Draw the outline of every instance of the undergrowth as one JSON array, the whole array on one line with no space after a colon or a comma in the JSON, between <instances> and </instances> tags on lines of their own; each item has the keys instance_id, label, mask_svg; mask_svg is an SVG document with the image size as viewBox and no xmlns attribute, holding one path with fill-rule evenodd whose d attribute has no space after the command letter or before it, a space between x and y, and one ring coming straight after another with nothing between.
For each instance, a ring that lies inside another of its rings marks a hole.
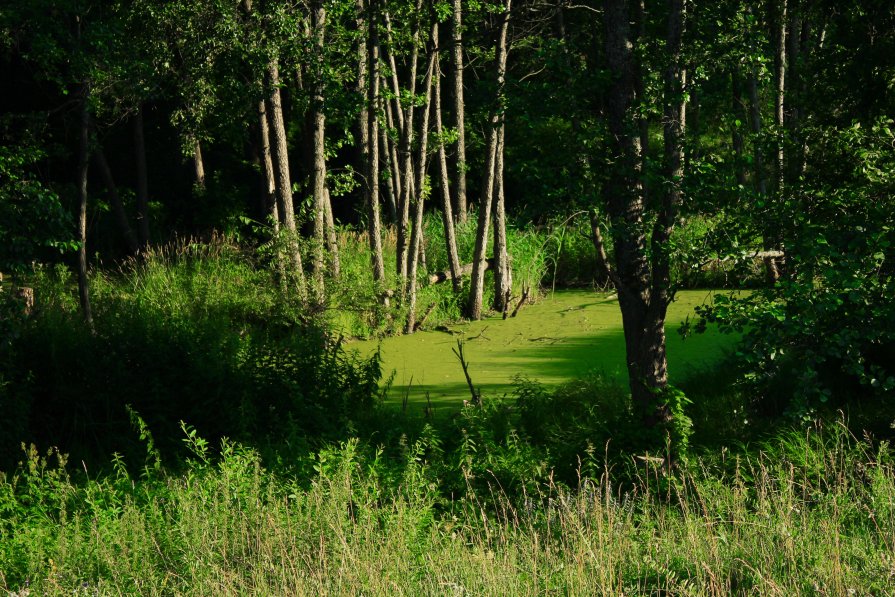
<instances>
[{"instance_id":1,"label":"undergrowth","mask_svg":"<svg viewBox=\"0 0 895 597\"><path fill-rule=\"evenodd\" d=\"M489 471L487 456L470 450L456 464L467 483L465 492L445 493L438 462L451 456L435 449L436 436L405 443L403 451L390 456L374 443L349 440L324 447L301 459L303 474L285 474L265 465L255 449L223 440L214 457L194 433L184 437L192 452L188 467L177 474L148 467L137 477L117 463L110 474L70 476L62 455L28 449L18 469L0 479L0 588L15 594L369 594L595 594L670 593L686 595L721 594L887 594L895 577L895 476L891 448L854 438L843 425L782 434L753 452L724 452L695 459L669 475L649 460L629 460L627 484L615 483L617 466L599 466L569 486L545 476L530 479L516 492L491 479L478 485L474 480Z\"/></svg>"}]
</instances>

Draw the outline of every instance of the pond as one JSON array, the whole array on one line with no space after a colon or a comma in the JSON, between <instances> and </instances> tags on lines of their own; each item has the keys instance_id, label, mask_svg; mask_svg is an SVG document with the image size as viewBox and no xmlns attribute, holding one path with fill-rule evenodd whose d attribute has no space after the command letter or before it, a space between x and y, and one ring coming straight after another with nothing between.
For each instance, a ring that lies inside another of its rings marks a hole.
<instances>
[{"instance_id":1,"label":"pond","mask_svg":"<svg viewBox=\"0 0 895 597\"><path fill-rule=\"evenodd\" d=\"M388 402L400 405L406 399L411 410L421 410L430 402L437 411L453 410L471 396L460 364L452 350L462 341L471 379L486 397L511 396L514 378L521 376L552 387L593 372L624 379L625 374L622 322L616 295L582 290L563 290L548 294L536 304L523 306L516 318L503 319L497 315L479 321L453 324L440 331L428 331L380 340L351 342L347 347L367 356L381 346L384 376L394 375ZM718 361L736 340L711 328L706 333L683 338L677 331L688 316L693 319L695 306L709 303L718 291L708 290L680 291L669 309L666 329L670 377L672 381L681 379L696 368L706 367Z\"/></svg>"}]
</instances>

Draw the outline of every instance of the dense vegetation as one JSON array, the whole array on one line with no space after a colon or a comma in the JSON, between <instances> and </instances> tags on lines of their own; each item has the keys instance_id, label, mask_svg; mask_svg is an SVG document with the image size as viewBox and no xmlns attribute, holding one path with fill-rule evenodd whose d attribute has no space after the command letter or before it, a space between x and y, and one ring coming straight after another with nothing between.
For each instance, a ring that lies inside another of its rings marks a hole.
<instances>
[{"instance_id":1,"label":"dense vegetation","mask_svg":"<svg viewBox=\"0 0 895 597\"><path fill-rule=\"evenodd\" d=\"M0 589L16 594L421 593L885 593L895 578L895 463L890 442L895 424L895 201L895 10L887 0L830 0L503 2L388 0L272 2L34 0L0 5L0 106ZM442 417L416 416L396 407L379 355L360 357L345 341L449 328L460 319L512 317L543 290L571 287L608 290L622 311L626 384L594 373L552 389L537 383L537 372L522 370L511 396L482 395L469 378L470 399ZM714 326L739 338L735 350L687 377L667 368L666 309L679 289L737 289L698 309L679 331L688 336Z\"/></svg>"}]
</instances>

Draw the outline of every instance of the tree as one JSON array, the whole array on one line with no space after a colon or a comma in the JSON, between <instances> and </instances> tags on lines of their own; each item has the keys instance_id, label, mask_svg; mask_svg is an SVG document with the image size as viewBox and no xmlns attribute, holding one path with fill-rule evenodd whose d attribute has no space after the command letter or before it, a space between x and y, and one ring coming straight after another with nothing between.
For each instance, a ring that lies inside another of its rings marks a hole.
<instances>
[{"instance_id":1,"label":"tree","mask_svg":"<svg viewBox=\"0 0 895 597\"><path fill-rule=\"evenodd\" d=\"M485 254L489 230L495 184L497 156L504 105L503 100L507 60L507 38L512 0L506 0L498 19L498 26L495 47L495 65L496 97L491 111L487 133L485 172L481 199L479 205L477 227L467 315L470 319L478 320L482 318L484 283L484 275L486 268Z\"/></svg>"},{"instance_id":2,"label":"tree","mask_svg":"<svg viewBox=\"0 0 895 597\"><path fill-rule=\"evenodd\" d=\"M647 233L647 207L643 196L641 143L638 122L634 115L636 70L630 34L628 6L625 0L604 0L604 39L607 64L612 78L606 107L613 163L612 171L603 189L604 201L608 212L614 252L614 265L607 270L618 292L625 336L627 369L633 401L647 427L670 421L673 413L665 394L668 386L667 359L665 348L665 318L668 305L673 297L670 275L670 238L681 197L684 116L685 112L684 73L681 62L681 38L684 15L684 0L670 0L666 44L668 62L664 78L664 193L654 215L655 221L651 234ZM599 245L600 254L607 252Z\"/></svg>"}]
</instances>

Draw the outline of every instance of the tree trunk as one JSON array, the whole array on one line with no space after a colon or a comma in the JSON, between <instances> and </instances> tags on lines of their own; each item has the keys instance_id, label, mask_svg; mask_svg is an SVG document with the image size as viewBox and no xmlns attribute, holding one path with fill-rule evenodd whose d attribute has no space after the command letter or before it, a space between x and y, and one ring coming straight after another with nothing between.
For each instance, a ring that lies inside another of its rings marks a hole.
<instances>
[{"instance_id":1,"label":"tree trunk","mask_svg":"<svg viewBox=\"0 0 895 597\"><path fill-rule=\"evenodd\" d=\"M148 181L143 118L142 108L138 108L133 119L133 129L135 153L137 181L136 195L138 230L141 251L145 251L149 245L150 232L149 223L148 190Z\"/></svg>"},{"instance_id":2,"label":"tree trunk","mask_svg":"<svg viewBox=\"0 0 895 597\"><path fill-rule=\"evenodd\" d=\"M642 164L641 167L643 172L647 173L649 150L649 120L645 116L638 119L638 126ZM636 29L632 42L636 48L642 39L646 39L646 9L644 0L635 0ZM647 102L642 65L640 59L635 57L635 67L634 80L636 101L642 106ZM642 191L644 202L649 203L650 189L648 183L648 175L641 178Z\"/></svg>"},{"instance_id":3,"label":"tree trunk","mask_svg":"<svg viewBox=\"0 0 895 597\"><path fill-rule=\"evenodd\" d=\"M473 260L473 270L471 278L470 293L467 314L470 319L477 320L482 319L484 280L484 264L494 187L496 158L498 142L498 132L503 110L502 98L504 90L507 49L507 34L512 0L507 0L501 17L496 49L497 101L490 117L486 155L486 164L482 195L478 212L477 230Z\"/></svg>"},{"instance_id":4,"label":"tree trunk","mask_svg":"<svg viewBox=\"0 0 895 597\"><path fill-rule=\"evenodd\" d=\"M799 180L804 173L807 149L801 134L801 121L802 103L804 99L804 87L800 69L800 60L809 38L809 29L807 21L803 21L804 4L796 1L790 8L789 32L787 38L787 46L788 86L787 99L789 114L787 125L787 130L790 136L792 149L788 167L788 178L791 185L798 185Z\"/></svg>"},{"instance_id":5,"label":"tree trunk","mask_svg":"<svg viewBox=\"0 0 895 597\"><path fill-rule=\"evenodd\" d=\"M386 204L387 214L390 222L397 222L397 215L398 191L396 187L399 179L396 175L397 163L397 155L392 144L385 127L379 128L380 146L380 151L381 159L388 171L388 175L386 179Z\"/></svg>"},{"instance_id":6,"label":"tree trunk","mask_svg":"<svg viewBox=\"0 0 895 597\"><path fill-rule=\"evenodd\" d=\"M93 158L107 189L109 199L113 209L117 223L130 253L135 254L140 253L140 244L129 222L123 203L117 190L111 170L101 147L97 147L93 154Z\"/></svg>"},{"instance_id":7,"label":"tree trunk","mask_svg":"<svg viewBox=\"0 0 895 597\"><path fill-rule=\"evenodd\" d=\"M767 203L768 199L767 186L764 170L762 147L760 139L761 131L761 116L756 73L753 69L749 77L748 84L749 98L750 96L751 127L754 139L754 147L753 160L756 190L759 201L765 205L761 209L765 212L762 218L764 222L763 237L763 247L766 251L774 248L773 233L769 219ZM767 279L769 283L774 284L779 280L779 271L775 261L771 256L764 259Z\"/></svg>"},{"instance_id":8,"label":"tree trunk","mask_svg":"<svg viewBox=\"0 0 895 597\"><path fill-rule=\"evenodd\" d=\"M452 35L452 75L455 122L458 134L456 153L456 205L455 215L458 222L465 222L467 217L466 162L465 135L465 108L463 78L464 65L463 60L462 29L462 0L453 0Z\"/></svg>"},{"instance_id":9,"label":"tree trunk","mask_svg":"<svg viewBox=\"0 0 895 597\"><path fill-rule=\"evenodd\" d=\"M368 65L369 84L366 90L367 104L366 112L368 133L367 140L366 202L369 218L369 227L368 231L371 254L371 262L374 282L378 285L384 285L385 275L381 231L379 192L379 135L378 116L380 109L380 96L379 91L380 77L379 66L378 7L377 0L369 0L368 31L369 40Z\"/></svg>"},{"instance_id":10,"label":"tree trunk","mask_svg":"<svg viewBox=\"0 0 895 597\"><path fill-rule=\"evenodd\" d=\"M787 0L776 0L775 4L779 3L779 10L772 20L774 24L775 52L774 63L775 95L775 118L777 146L775 165L776 182L775 195L775 201L778 206L783 198L785 180L784 147L784 103L786 87L785 83L786 71L786 37L787 15Z\"/></svg>"},{"instance_id":11,"label":"tree trunk","mask_svg":"<svg viewBox=\"0 0 895 597\"><path fill-rule=\"evenodd\" d=\"M341 268L337 229L335 224L331 201L331 197L328 187L325 193L325 200L323 204L324 210L324 218L326 247L325 247L329 262L328 264L332 277L336 279L340 277Z\"/></svg>"},{"instance_id":12,"label":"tree trunk","mask_svg":"<svg viewBox=\"0 0 895 597\"><path fill-rule=\"evenodd\" d=\"M198 138L193 137L193 155L194 177L194 184L199 193L204 193L206 189L206 174L201 144Z\"/></svg>"},{"instance_id":13,"label":"tree trunk","mask_svg":"<svg viewBox=\"0 0 895 597\"><path fill-rule=\"evenodd\" d=\"M325 202L329 201L326 185L325 128L325 115L323 110L324 92L324 73L323 69L326 17L326 12L321 0L317 0L312 7L312 25L315 38L316 62L313 98L312 102L313 118L313 190L314 212L313 234L314 238L313 253L313 261L314 283L317 301L321 301L324 295L325 241Z\"/></svg>"},{"instance_id":14,"label":"tree trunk","mask_svg":"<svg viewBox=\"0 0 895 597\"><path fill-rule=\"evenodd\" d=\"M402 134L401 139L400 156L402 160L402 193L399 200L399 219L397 227L397 271L401 287L405 288L408 275L408 240L407 236L410 216L410 203L414 193L414 174L411 149L413 140L414 106L412 101L406 109L401 130ZM412 39L412 49L410 61L410 75L408 85L408 90L411 97L415 96L418 59L419 31L419 16L422 5L422 0L417 0ZM400 106L396 106L396 112L400 116Z\"/></svg>"},{"instance_id":15,"label":"tree trunk","mask_svg":"<svg viewBox=\"0 0 895 597\"><path fill-rule=\"evenodd\" d=\"M512 290L512 272L510 267L507 243L503 169L504 171L505 124L501 115L501 123L498 132L498 138L495 161L494 236L494 257L496 264L494 271L495 290L494 294L493 307L497 312L503 312L507 308Z\"/></svg>"},{"instance_id":16,"label":"tree trunk","mask_svg":"<svg viewBox=\"0 0 895 597\"><path fill-rule=\"evenodd\" d=\"M390 163L389 170L395 197L394 204L394 208L391 214L393 223L398 223L398 212L400 211L402 192L402 180L397 143L393 139L391 131L397 132L393 116L392 103L388 101L384 103L386 122L388 130L382 130L386 158Z\"/></svg>"},{"instance_id":17,"label":"tree trunk","mask_svg":"<svg viewBox=\"0 0 895 597\"><path fill-rule=\"evenodd\" d=\"M684 157L683 144L686 127L687 108L685 91L686 83L686 71L682 66L681 50L685 13L686 0L670 0L667 39L668 63L664 78L664 94L663 135L664 141L663 164L664 191L662 196L660 209L651 238L651 291L645 317L644 334L640 351L640 373L646 377L649 394L653 394L655 388L664 388L668 384L665 327L667 308L672 299L671 288L671 237L682 199L681 185L684 174ZM663 404L651 404L642 398L644 420L647 425L663 422L671 415Z\"/></svg>"},{"instance_id":18,"label":"tree trunk","mask_svg":"<svg viewBox=\"0 0 895 597\"><path fill-rule=\"evenodd\" d=\"M84 83L81 90L82 96L80 111L80 137L78 158L77 184L79 199L78 235L79 242L78 257L78 282L79 298L82 314L89 328L93 331L93 320L90 302L87 266L87 183L89 160L89 131L90 127L89 102L90 89L88 84Z\"/></svg>"},{"instance_id":19,"label":"tree trunk","mask_svg":"<svg viewBox=\"0 0 895 597\"><path fill-rule=\"evenodd\" d=\"M269 64L266 75L269 94L267 101L267 112L271 137L272 162L276 180L278 210L287 235L288 250L292 259L300 300L305 301L307 297L302 261L298 243L298 233L295 221L285 126L282 109L277 59L273 59Z\"/></svg>"},{"instance_id":20,"label":"tree trunk","mask_svg":"<svg viewBox=\"0 0 895 597\"><path fill-rule=\"evenodd\" d=\"M446 250L454 293L458 295L461 290L461 282L459 272L460 268L452 210L447 158L442 135L441 85L440 66L436 56L434 79L435 96L434 100L436 133L439 139L438 155L442 197L442 216L445 235Z\"/></svg>"},{"instance_id":21,"label":"tree trunk","mask_svg":"<svg viewBox=\"0 0 895 597\"><path fill-rule=\"evenodd\" d=\"M259 128L261 151L261 160L263 169L265 186L264 204L266 212L270 216L273 229L275 234L279 234L282 211L278 208L276 192L276 177L271 152L270 135L265 101L263 99L258 102Z\"/></svg>"},{"instance_id":22,"label":"tree trunk","mask_svg":"<svg viewBox=\"0 0 895 597\"><path fill-rule=\"evenodd\" d=\"M411 334L415 329L415 311L417 296L417 275L419 262L421 258L425 260L423 245L423 234L425 198L425 182L428 147L428 131L432 100L432 83L437 54L438 34L438 24L435 20L432 31L431 46L424 85L425 93L425 102L421 120L420 133L420 142L417 163L416 180L414 181L415 195L414 223L411 234L407 282L408 308L408 317L404 333Z\"/></svg>"},{"instance_id":23,"label":"tree trunk","mask_svg":"<svg viewBox=\"0 0 895 597\"><path fill-rule=\"evenodd\" d=\"M653 388L665 383L648 364L645 355L649 353L647 344L656 344L661 340L649 332L656 332L655 327L647 326L647 310L649 306L649 266L646 255L646 236L643 229L644 204L641 180L641 147L637 128L629 125L635 97L635 67L629 28L629 19L624 0L604 0L604 22L605 50L612 81L608 90L607 107L611 157L614 165L603 191L611 222L617 272L612 276L618 292L626 344L626 360L630 386L635 405L644 416L649 412Z\"/></svg>"},{"instance_id":24,"label":"tree trunk","mask_svg":"<svg viewBox=\"0 0 895 597\"><path fill-rule=\"evenodd\" d=\"M745 112L745 106L742 95L742 82L740 72L738 67L734 67L731 74L732 94L732 111L736 120L741 121L740 125L734 124L732 131L732 142L735 155L735 169L737 184L744 189L747 181L744 160L744 141L742 131L742 126L748 119ZM741 115L742 119L736 117Z\"/></svg>"}]
</instances>

